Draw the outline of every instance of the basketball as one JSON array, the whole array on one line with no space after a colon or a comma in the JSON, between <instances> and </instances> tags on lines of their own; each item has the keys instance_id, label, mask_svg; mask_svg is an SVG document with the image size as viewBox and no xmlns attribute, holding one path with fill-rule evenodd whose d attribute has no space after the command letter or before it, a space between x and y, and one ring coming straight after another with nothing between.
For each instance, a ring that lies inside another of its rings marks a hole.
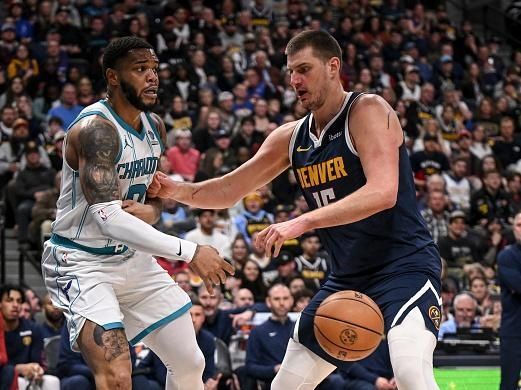
<instances>
[{"instance_id":1,"label":"basketball","mask_svg":"<svg viewBox=\"0 0 521 390\"><path fill-rule=\"evenodd\" d=\"M342 361L354 361L362 359L370 355L378 346L383 337L384 329L384 323L383 316L378 306L372 299L357 291L348 290L335 293L323 301L316 312L314 320L314 332L317 340L322 348L331 356Z\"/></svg>"}]
</instances>

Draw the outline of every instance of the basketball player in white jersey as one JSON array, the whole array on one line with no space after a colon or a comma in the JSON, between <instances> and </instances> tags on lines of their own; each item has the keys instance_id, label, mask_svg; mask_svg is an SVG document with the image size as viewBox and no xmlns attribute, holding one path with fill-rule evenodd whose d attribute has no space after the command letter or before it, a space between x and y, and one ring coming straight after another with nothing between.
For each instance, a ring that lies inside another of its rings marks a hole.
<instances>
[{"instance_id":1,"label":"basketball player in white jersey","mask_svg":"<svg viewBox=\"0 0 521 390\"><path fill-rule=\"evenodd\" d=\"M148 112L156 102L158 86L158 60L149 43L134 37L126 37L111 42L104 53L103 72L108 85L107 98L84 109L70 127L64 145L63 177L57 215L51 239L46 242L42 262L43 275L54 304L65 311L73 349L80 350L94 374L97 389L131 389L131 365L128 345L142 341L158 355L167 367L167 389L203 389L202 375L205 359L197 345L189 310L191 303L189 297L159 266L152 255L189 262L192 269L201 276L208 288L225 280L226 272L233 273L233 267L223 260L213 247L202 246L161 233L149 225L157 220L161 209L160 202L146 200L146 191L156 170L166 136L162 119Z\"/></svg>"}]
</instances>

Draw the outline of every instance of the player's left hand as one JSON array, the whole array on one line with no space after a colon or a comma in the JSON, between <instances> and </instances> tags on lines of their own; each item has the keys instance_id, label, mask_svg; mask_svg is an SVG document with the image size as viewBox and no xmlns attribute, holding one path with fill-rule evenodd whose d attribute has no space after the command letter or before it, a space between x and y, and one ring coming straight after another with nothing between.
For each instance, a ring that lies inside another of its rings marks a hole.
<instances>
[{"instance_id":1,"label":"player's left hand","mask_svg":"<svg viewBox=\"0 0 521 390\"><path fill-rule=\"evenodd\" d=\"M152 205L140 203L133 200L124 200L122 203L122 209L126 212L136 217L149 224L154 224L157 218L156 211Z\"/></svg>"},{"instance_id":2,"label":"player's left hand","mask_svg":"<svg viewBox=\"0 0 521 390\"><path fill-rule=\"evenodd\" d=\"M264 247L266 252L265 252L267 256L271 255L273 247L273 255L274 257L278 256L281 248L284 242L289 239L295 238L303 234L308 229L304 229L302 221L297 218L292 220L286 221L281 223L273 224L261 231L257 236L255 244L260 248Z\"/></svg>"}]
</instances>

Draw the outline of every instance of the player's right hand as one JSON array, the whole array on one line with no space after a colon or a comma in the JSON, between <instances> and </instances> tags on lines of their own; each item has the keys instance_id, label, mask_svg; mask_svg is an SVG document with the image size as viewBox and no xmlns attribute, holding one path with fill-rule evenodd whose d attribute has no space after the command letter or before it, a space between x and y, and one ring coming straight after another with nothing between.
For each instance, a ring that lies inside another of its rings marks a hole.
<instances>
[{"instance_id":1,"label":"player's right hand","mask_svg":"<svg viewBox=\"0 0 521 390\"><path fill-rule=\"evenodd\" d=\"M198 248L193 259L189 264L191 270L201 277L209 293L214 295L213 286L220 283L224 284L226 280L226 274L233 275L234 273L234 267L220 256L217 250L211 246L201 245Z\"/></svg>"}]
</instances>

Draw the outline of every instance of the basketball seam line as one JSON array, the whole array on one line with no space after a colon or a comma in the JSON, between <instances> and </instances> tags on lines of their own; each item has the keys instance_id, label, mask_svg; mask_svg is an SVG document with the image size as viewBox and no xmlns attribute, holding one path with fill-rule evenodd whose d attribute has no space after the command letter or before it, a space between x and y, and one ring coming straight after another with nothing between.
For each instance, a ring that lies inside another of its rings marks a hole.
<instances>
[{"instance_id":1,"label":"basketball seam line","mask_svg":"<svg viewBox=\"0 0 521 390\"><path fill-rule=\"evenodd\" d=\"M329 339L320 329L317 325L314 324L314 326L323 337L329 342L335 346L344 350L350 351L353 352L363 352L375 349L377 347L373 347L366 349L351 349L345 346L342 346ZM324 347L321 348L325 349ZM342 359L337 359L340 360Z\"/></svg>"},{"instance_id":2,"label":"basketball seam line","mask_svg":"<svg viewBox=\"0 0 521 390\"><path fill-rule=\"evenodd\" d=\"M331 302L334 302L340 300L348 300L355 301L361 303L362 303L370 308L379 316L383 323L383 321L384 321L382 313L381 315L381 310L380 312L374 309L373 307L362 300L352 298L340 297L341 298L337 298L331 299L331 300L324 303L325 302L322 303L324 307L325 306L327 305Z\"/></svg>"},{"instance_id":3,"label":"basketball seam line","mask_svg":"<svg viewBox=\"0 0 521 390\"><path fill-rule=\"evenodd\" d=\"M364 329L380 336L384 335L383 334L359 324L353 323L349 321L343 320L345 319L340 319L321 314L318 314L314 317L320 317L325 318L339 322L340 322L354 326Z\"/></svg>"}]
</instances>

